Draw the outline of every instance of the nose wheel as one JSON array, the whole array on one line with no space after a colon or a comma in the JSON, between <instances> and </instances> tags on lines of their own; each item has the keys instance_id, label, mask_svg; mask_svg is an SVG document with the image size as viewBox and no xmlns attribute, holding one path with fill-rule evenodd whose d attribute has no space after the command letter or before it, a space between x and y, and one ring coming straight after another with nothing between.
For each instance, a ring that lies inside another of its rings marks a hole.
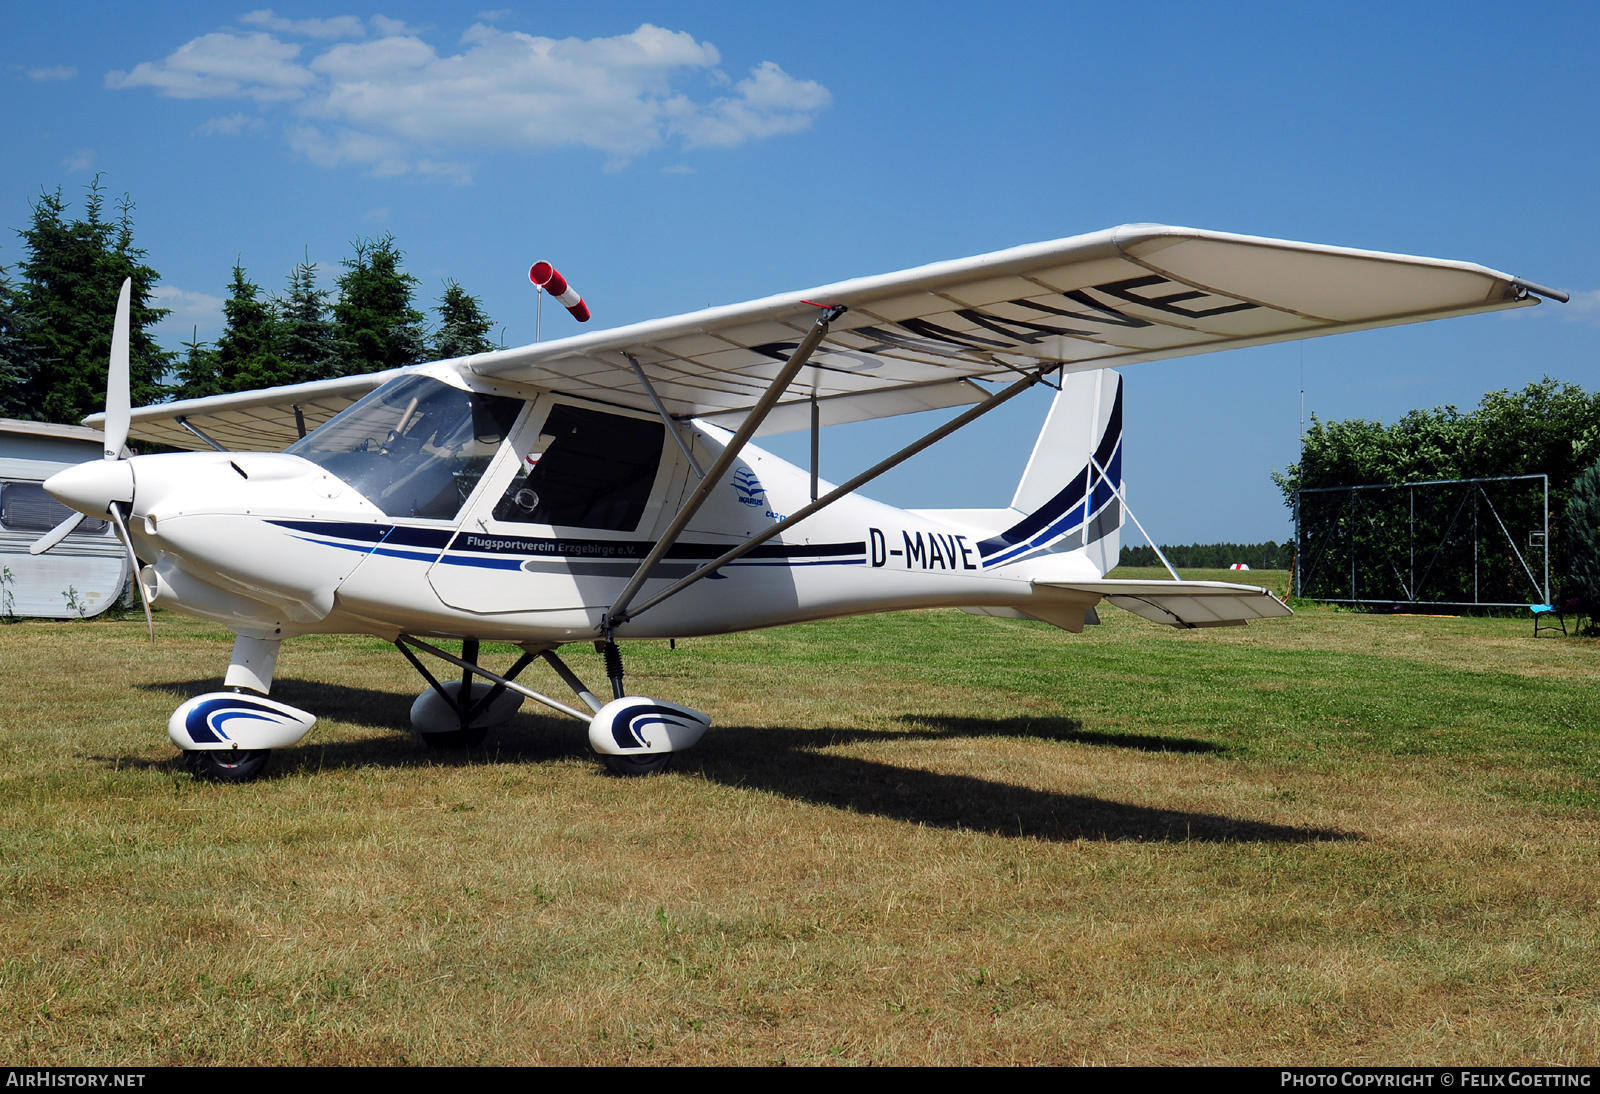
<instances>
[{"instance_id":1,"label":"nose wheel","mask_svg":"<svg viewBox=\"0 0 1600 1094\"><path fill-rule=\"evenodd\" d=\"M610 773L619 777L642 777L662 773L670 768L673 752L664 752L647 755L601 755L602 762Z\"/></svg>"}]
</instances>

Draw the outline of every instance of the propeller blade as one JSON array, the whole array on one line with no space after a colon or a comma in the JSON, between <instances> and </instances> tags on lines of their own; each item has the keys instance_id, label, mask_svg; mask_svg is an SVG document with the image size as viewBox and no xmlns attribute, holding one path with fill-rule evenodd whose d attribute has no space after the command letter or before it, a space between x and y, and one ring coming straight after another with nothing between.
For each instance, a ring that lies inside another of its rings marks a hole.
<instances>
[{"instance_id":1,"label":"propeller blade","mask_svg":"<svg viewBox=\"0 0 1600 1094\"><path fill-rule=\"evenodd\" d=\"M154 640L153 618L148 593L138 574L141 564L134 549L130 535L117 503L113 502L108 507L121 540L128 551L133 570L133 579L140 592L141 600L146 618L150 641Z\"/></svg>"},{"instance_id":2,"label":"propeller blade","mask_svg":"<svg viewBox=\"0 0 1600 1094\"><path fill-rule=\"evenodd\" d=\"M121 288L116 312L108 372L104 430L106 460L115 460L119 458L129 432L131 411L129 364L131 278L125 280Z\"/></svg>"},{"instance_id":3,"label":"propeller blade","mask_svg":"<svg viewBox=\"0 0 1600 1094\"><path fill-rule=\"evenodd\" d=\"M39 539L29 546L29 554L35 556L45 553L62 541L65 537L73 532L81 521L85 519L85 513L73 513Z\"/></svg>"}]
</instances>

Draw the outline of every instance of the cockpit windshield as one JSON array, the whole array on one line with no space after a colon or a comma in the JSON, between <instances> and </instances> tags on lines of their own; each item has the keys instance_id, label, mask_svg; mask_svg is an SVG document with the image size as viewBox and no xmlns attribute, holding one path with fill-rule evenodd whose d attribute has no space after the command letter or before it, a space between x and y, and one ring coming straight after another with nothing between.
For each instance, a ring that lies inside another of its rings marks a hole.
<instances>
[{"instance_id":1,"label":"cockpit windshield","mask_svg":"<svg viewBox=\"0 0 1600 1094\"><path fill-rule=\"evenodd\" d=\"M525 403L520 399L464 391L427 376L413 375L390 380L285 450L315 463L354 488L389 516L452 519L459 513Z\"/></svg>"}]
</instances>

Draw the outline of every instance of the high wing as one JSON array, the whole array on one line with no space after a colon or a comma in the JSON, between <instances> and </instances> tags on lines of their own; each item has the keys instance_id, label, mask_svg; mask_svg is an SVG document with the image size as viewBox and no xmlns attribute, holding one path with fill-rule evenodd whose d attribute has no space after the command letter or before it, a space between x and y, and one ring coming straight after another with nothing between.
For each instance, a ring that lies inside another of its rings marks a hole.
<instances>
[{"instance_id":1,"label":"high wing","mask_svg":"<svg viewBox=\"0 0 1600 1094\"><path fill-rule=\"evenodd\" d=\"M464 372L645 410L653 407L629 360L642 366L670 414L734 428L743 420L825 306L848 307L758 431L770 434L809 426L813 397L825 425L974 403L987 393L975 381L1009 380L1051 362L1078 371L1535 304L1533 292L1560 295L1476 264L1153 225L1132 225L672 317L453 360ZM227 446L281 448L298 436L292 406L309 429L370 388L377 377L351 378L142 408L133 414L133 436L191 448L198 444L176 421L179 415Z\"/></svg>"},{"instance_id":2,"label":"high wing","mask_svg":"<svg viewBox=\"0 0 1600 1094\"><path fill-rule=\"evenodd\" d=\"M393 369L380 372L144 406L133 411L130 432L132 437L182 449L203 449L207 444L181 423L187 422L230 451L279 451L385 382L409 370ZM104 413L84 418L85 424L99 426L104 421Z\"/></svg>"}]
</instances>

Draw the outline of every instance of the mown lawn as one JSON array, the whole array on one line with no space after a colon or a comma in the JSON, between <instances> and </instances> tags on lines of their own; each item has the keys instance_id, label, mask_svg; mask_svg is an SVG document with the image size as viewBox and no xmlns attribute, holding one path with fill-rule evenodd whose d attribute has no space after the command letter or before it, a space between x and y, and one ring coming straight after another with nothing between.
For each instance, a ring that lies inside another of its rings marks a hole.
<instances>
[{"instance_id":1,"label":"mown lawn","mask_svg":"<svg viewBox=\"0 0 1600 1094\"><path fill-rule=\"evenodd\" d=\"M1600 1056L1600 691L1595 640L1533 640L1527 620L1395 618L1316 609L1253 627L1177 633L1111 609L1078 637L1038 624L944 612L898 614L626 650L634 689L713 711L718 726L665 777L622 781L601 773L577 724L524 712L471 755L430 753L403 728L418 683L394 649L372 639L307 637L285 644L273 695L323 716L303 746L278 753L267 779L237 788L192 782L164 735L165 718L182 697L215 687L228 653L225 631L162 613L153 649L140 621L0 626L0 1057L11 1063L1046 1062L1469 1062L1593 1064ZM595 655L578 649L572 663L599 682ZM1280 588L1284 574L1231 575Z\"/></svg>"}]
</instances>

